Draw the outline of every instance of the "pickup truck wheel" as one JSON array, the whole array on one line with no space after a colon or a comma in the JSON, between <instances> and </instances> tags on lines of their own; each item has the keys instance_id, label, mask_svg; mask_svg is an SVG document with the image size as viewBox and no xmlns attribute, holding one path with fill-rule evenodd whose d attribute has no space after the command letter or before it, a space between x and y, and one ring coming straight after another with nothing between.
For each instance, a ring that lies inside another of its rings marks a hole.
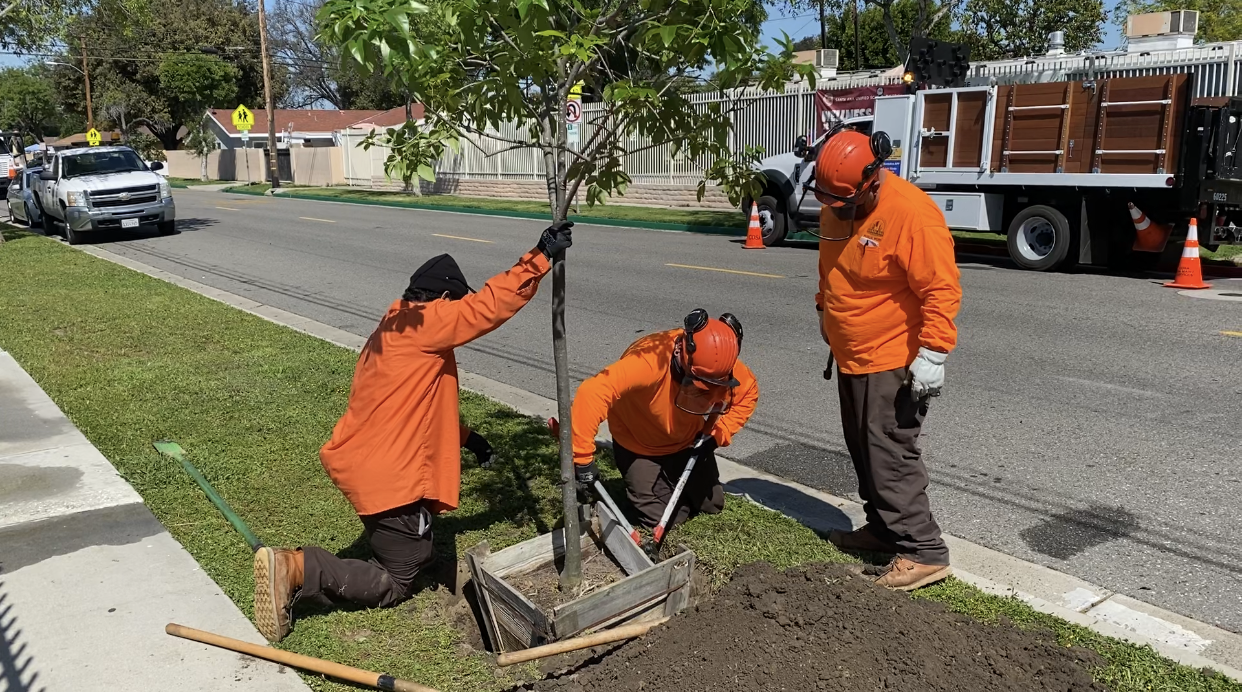
<instances>
[{"instance_id":1,"label":"pickup truck wheel","mask_svg":"<svg viewBox=\"0 0 1242 692\"><path fill-rule=\"evenodd\" d=\"M176 233L176 226L175 221L157 223L157 233L162 236L172 235Z\"/></svg>"},{"instance_id":2,"label":"pickup truck wheel","mask_svg":"<svg viewBox=\"0 0 1242 692\"><path fill-rule=\"evenodd\" d=\"M1033 205L1018 213L1009 226L1007 237L1008 252L1013 261L1024 269L1036 271L1047 271L1057 268L1066 262L1072 242L1072 236L1067 218L1055 208L1044 205Z\"/></svg>"},{"instance_id":3,"label":"pickup truck wheel","mask_svg":"<svg viewBox=\"0 0 1242 692\"><path fill-rule=\"evenodd\" d=\"M758 211L764 246L770 247L782 244L786 238L787 228L786 214L774 197L765 195L757 200Z\"/></svg>"},{"instance_id":4,"label":"pickup truck wheel","mask_svg":"<svg viewBox=\"0 0 1242 692\"><path fill-rule=\"evenodd\" d=\"M63 223L64 233L64 238L69 245L78 245L86 241L82 233L73 230L68 223Z\"/></svg>"}]
</instances>

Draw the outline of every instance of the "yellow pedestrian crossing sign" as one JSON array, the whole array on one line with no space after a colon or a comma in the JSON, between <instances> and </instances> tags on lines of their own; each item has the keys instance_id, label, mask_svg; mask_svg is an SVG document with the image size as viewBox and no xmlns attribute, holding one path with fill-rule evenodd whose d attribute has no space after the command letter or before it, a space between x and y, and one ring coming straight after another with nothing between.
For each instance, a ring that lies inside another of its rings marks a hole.
<instances>
[{"instance_id":1,"label":"yellow pedestrian crossing sign","mask_svg":"<svg viewBox=\"0 0 1242 692\"><path fill-rule=\"evenodd\" d=\"M86 134L87 141L90 146L99 146L102 139L100 132L96 128L91 128Z\"/></svg>"},{"instance_id":2,"label":"yellow pedestrian crossing sign","mask_svg":"<svg viewBox=\"0 0 1242 692\"><path fill-rule=\"evenodd\" d=\"M242 132L247 132L252 129L254 121L253 113L243 105L239 105L232 113L232 123L236 129Z\"/></svg>"}]
</instances>

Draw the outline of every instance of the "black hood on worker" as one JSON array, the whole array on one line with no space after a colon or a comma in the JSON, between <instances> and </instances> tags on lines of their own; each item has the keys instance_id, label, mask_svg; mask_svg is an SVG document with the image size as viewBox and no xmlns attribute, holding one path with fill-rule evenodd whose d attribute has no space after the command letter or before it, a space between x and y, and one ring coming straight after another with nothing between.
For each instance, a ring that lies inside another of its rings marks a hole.
<instances>
[{"instance_id":1,"label":"black hood on worker","mask_svg":"<svg viewBox=\"0 0 1242 692\"><path fill-rule=\"evenodd\" d=\"M469 285L454 258L448 254L442 254L428 260L411 275L409 286L403 297L408 300L416 300L416 292L422 291L439 296L447 291L453 300L458 300L475 291Z\"/></svg>"}]
</instances>

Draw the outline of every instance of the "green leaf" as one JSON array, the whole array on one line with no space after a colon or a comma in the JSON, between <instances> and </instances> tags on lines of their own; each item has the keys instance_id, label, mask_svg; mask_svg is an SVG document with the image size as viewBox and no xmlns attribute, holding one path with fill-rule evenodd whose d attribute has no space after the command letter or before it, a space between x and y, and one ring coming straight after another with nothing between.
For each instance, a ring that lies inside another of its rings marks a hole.
<instances>
[{"instance_id":1,"label":"green leaf","mask_svg":"<svg viewBox=\"0 0 1242 692\"><path fill-rule=\"evenodd\" d=\"M670 46L676 36L679 27L675 25L665 25L659 29L659 33L666 48Z\"/></svg>"},{"instance_id":2,"label":"green leaf","mask_svg":"<svg viewBox=\"0 0 1242 692\"><path fill-rule=\"evenodd\" d=\"M434 175L434 171L431 165L426 164L418 165L417 172L418 177L429 182L434 182L435 177Z\"/></svg>"}]
</instances>

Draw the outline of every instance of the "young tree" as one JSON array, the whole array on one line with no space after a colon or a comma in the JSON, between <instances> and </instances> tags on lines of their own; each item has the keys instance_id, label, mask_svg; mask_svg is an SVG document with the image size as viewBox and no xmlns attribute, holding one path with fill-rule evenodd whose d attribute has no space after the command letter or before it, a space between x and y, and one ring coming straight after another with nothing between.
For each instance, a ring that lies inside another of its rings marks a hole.
<instances>
[{"instance_id":1,"label":"young tree","mask_svg":"<svg viewBox=\"0 0 1242 692\"><path fill-rule=\"evenodd\" d=\"M961 19L963 41L971 46L971 60L978 60L1020 57L1042 54L1047 50L1049 33L1058 30L1064 31L1066 51L1085 50L1099 43L1102 38L1102 27L1108 16L1101 0L966 0Z\"/></svg>"},{"instance_id":2,"label":"young tree","mask_svg":"<svg viewBox=\"0 0 1242 692\"><path fill-rule=\"evenodd\" d=\"M382 68L392 83L426 108L426 127L410 123L373 138L391 147L385 167L392 177L434 179L434 164L446 149L475 134L501 142L509 149L536 149L541 155L549 204L554 222L564 221L579 188L585 185L588 205L623 192L630 181L621 163L627 152L625 134L638 133L652 143L639 149L669 145L693 158L712 162L700 187L701 196L709 179L722 183L732 199L759 188L750 164L761 153L753 149L735 157L729 148L731 102L695 106L689 99L691 89L703 83L726 94L752 84L776 90L799 74L811 78L811 66L792 64L792 42L786 38L778 56L760 46L757 26L737 18L756 14L754 0L461 0L428 9L414 0L328 0L320 14L324 39L343 48L366 69ZM560 430L560 453L566 536L577 536L577 506L571 444L570 393L564 330L564 256L555 258L553 269L553 334ZM581 81L599 103L578 146L569 141L565 107L572 88ZM575 590L581 581L577 542L569 539L561 588ZM498 133L501 123L515 123L528 137L505 137ZM410 29L415 21L429 21L433 27L421 37Z\"/></svg>"},{"instance_id":3,"label":"young tree","mask_svg":"<svg viewBox=\"0 0 1242 692\"><path fill-rule=\"evenodd\" d=\"M201 180L205 182L209 180L208 169L208 156L220 147L215 135L200 121L191 128L184 142L186 150L201 161Z\"/></svg>"},{"instance_id":4,"label":"young tree","mask_svg":"<svg viewBox=\"0 0 1242 692\"><path fill-rule=\"evenodd\" d=\"M1119 24L1124 25L1127 15L1170 10L1196 10L1200 12L1196 39L1201 42L1222 42L1242 39L1242 0L1122 0L1116 7L1115 16Z\"/></svg>"}]
</instances>

